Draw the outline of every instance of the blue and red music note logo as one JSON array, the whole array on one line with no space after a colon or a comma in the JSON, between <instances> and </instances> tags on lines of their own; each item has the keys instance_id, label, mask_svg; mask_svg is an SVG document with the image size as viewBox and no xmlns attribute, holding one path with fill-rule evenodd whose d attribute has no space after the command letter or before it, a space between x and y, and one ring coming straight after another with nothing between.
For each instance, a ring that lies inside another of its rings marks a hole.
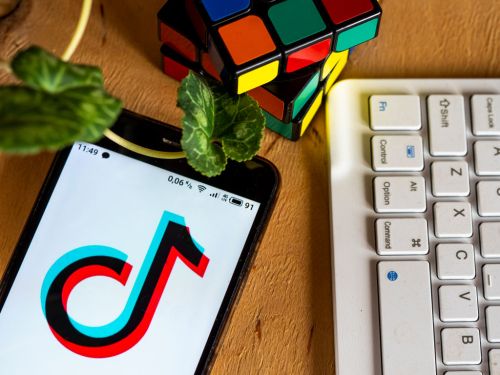
<instances>
[{"instance_id":1,"label":"blue and red music note logo","mask_svg":"<svg viewBox=\"0 0 500 375\"><path fill-rule=\"evenodd\" d=\"M108 324L96 327L80 324L69 315L67 309L68 298L75 286L85 279L96 276L110 277L125 286L133 266L128 262L126 254L114 248L97 245L80 247L69 252L57 260L47 273L42 286L41 295L42 309L51 330L56 339L68 349L80 355L93 358L102 358L116 356L128 350L138 343L147 331L175 263L179 259L197 275L203 277L210 260L203 254L203 248L196 243L191 236L183 218L168 212L164 212L124 309L116 319Z\"/></svg>"}]
</instances>

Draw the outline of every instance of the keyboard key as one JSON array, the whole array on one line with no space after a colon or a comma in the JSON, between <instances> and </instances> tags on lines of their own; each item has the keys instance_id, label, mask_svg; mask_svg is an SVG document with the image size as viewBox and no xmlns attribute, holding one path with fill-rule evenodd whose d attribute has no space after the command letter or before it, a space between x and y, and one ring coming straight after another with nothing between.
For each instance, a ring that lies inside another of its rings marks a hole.
<instances>
[{"instance_id":1,"label":"keyboard key","mask_svg":"<svg viewBox=\"0 0 500 375\"><path fill-rule=\"evenodd\" d=\"M500 181L480 181L477 185L478 212L480 216L500 216Z\"/></svg>"},{"instance_id":2,"label":"keyboard key","mask_svg":"<svg viewBox=\"0 0 500 375\"><path fill-rule=\"evenodd\" d=\"M487 223L482 223L479 227L480 235L480 239L481 255L486 258L500 258L500 222L489 222Z\"/></svg>"},{"instance_id":3,"label":"keyboard key","mask_svg":"<svg viewBox=\"0 0 500 375\"><path fill-rule=\"evenodd\" d=\"M423 177L419 176L401 176L399 177L375 177L374 182L375 210L380 213L424 212L426 210L425 187L425 181Z\"/></svg>"},{"instance_id":4,"label":"keyboard key","mask_svg":"<svg viewBox=\"0 0 500 375\"><path fill-rule=\"evenodd\" d=\"M456 322L465 321L469 322L478 320L478 307L476 286L470 285L447 285L439 287L439 299L440 319L444 322Z\"/></svg>"},{"instance_id":5,"label":"keyboard key","mask_svg":"<svg viewBox=\"0 0 500 375\"><path fill-rule=\"evenodd\" d=\"M445 238L460 237L458 238L471 237L472 235L472 226L471 207L468 202L439 202L434 205L434 227L436 237Z\"/></svg>"},{"instance_id":6,"label":"keyboard key","mask_svg":"<svg viewBox=\"0 0 500 375\"><path fill-rule=\"evenodd\" d=\"M377 252L381 255L418 255L427 254L429 250L427 222L424 218L389 218L387 219L378 219L376 222Z\"/></svg>"},{"instance_id":7,"label":"keyboard key","mask_svg":"<svg viewBox=\"0 0 500 375\"><path fill-rule=\"evenodd\" d=\"M474 95L471 100L473 133L478 136L491 136L500 135L500 95Z\"/></svg>"},{"instance_id":8,"label":"keyboard key","mask_svg":"<svg viewBox=\"0 0 500 375\"><path fill-rule=\"evenodd\" d=\"M475 168L476 174L480 176L485 176L500 175L500 141L479 141L474 144Z\"/></svg>"},{"instance_id":9,"label":"keyboard key","mask_svg":"<svg viewBox=\"0 0 500 375\"><path fill-rule=\"evenodd\" d=\"M489 351L489 365L490 375L500 375L500 349L494 349Z\"/></svg>"},{"instance_id":10,"label":"keyboard key","mask_svg":"<svg viewBox=\"0 0 500 375\"><path fill-rule=\"evenodd\" d=\"M443 361L445 365L458 365L477 364L481 363L481 354L479 330L475 328L446 328L441 331L441 340Z\"/></svg>"},{"instance_id":11,"label":"keyboard key","mask_svg":"<svg viewBox=\"0 0 500 375\"><path fill-rule=\"evenodd\" d=\"M489 342L493 342L497 343L500 342L500 306L490 306L486 308L486 318L487 338Z\"/></svg>"},{"instance_id":12,"label":"keyboard key","mask_svg":"<svg viewBox=\"0 0 500 375\"><path fill-rule=\"evenodd\" d=\"M463 96L457 95L430 95L427 100L428 106L429 128L430 152L433 156L464 156L467 152L466 131L464 101Z\"/></svg>"},{"instance_id":13,"label":"keyboard key","mask_svg":"<svg viewBox=\"0 0 500 375\"><path fill-rule=\"evenodd\" d=\"M374 95L370 97L371 128L374 130L419 130L421 127L421 114L420 97L416 95Z\"/></svg>"},{"instance_id":14,"label":"keyboard key","mask_svg":"<svg viewBox=\"0 0 500 375\"><path fill-rule=\"evenodd\" d=\"M483 266L483 275L484 295L485 299L490 300L500 300L500 264L487 264Z\"/></svg>"},{"instance_id":15,"label":"keyboard key","mask_svg":"<svg viewBox=\"0 0 500 375\"><path fill-rule=\"evenodd\" d=\"M463 196L468 196L470 192L469 181L468 164L463 161L450 162L434 162L431 167L432 187L433 195L440 197Z\"/></svg>"},{"instance_id":16,"label":"keyboard key","mask_svg":"<svg viewBox=\"0 0 500 375\"><path fill-rule=\"evenodd\" d=\"M475 276L475 267L473 246L470 244L440 244L436 246L437 268L437 273L439 278L445 280L473 279Z\"/></svg>"},{"instance_id":17,"label":"keyboard key","mask_svg":"<svg viewBox=\"0 0 500 375\"><path fill-rule=\"evenodd\" d=\"M379 300L383 371L384 375L399 375L403 374L422 375L435 374L436 370L430 280L429 264L425 261L384 261L378 263L378 274Z\"/></svg>"},{"instance_id":18,"label":"keyboard key","mask_svg":"<svg viewBox=\"0 0 500 375\"><path fill-rule=\"evenodd\" d=\"M393 136L376 136L372 137L372 162L374 171L421 171L424 165L423 160L423 151L422 140L420 136L404 136L397 135Z\"/></svg>"}]
</instances>

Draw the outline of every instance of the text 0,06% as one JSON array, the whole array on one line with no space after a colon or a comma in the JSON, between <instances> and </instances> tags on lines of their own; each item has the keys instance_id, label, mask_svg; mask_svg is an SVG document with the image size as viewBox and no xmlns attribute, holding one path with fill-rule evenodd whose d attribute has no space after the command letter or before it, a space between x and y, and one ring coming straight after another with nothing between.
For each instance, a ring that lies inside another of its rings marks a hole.
<instances>
[{"instance_id":1,"label":"text 0,06%","mask_svg":"<svg viewBox=\"0 0 500 375\"><path fill-rule=\"evenodd\" d=\"M190 181L177 177L170 175L167 180L174 185L185 186L189 189L192 189L192 184Z\"/></svg>"}]
</instances>

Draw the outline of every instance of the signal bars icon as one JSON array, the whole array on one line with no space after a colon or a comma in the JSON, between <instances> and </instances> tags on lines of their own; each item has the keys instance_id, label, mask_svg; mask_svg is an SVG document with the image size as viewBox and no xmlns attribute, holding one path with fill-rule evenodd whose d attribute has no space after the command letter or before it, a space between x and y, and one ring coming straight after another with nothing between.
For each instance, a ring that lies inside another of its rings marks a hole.
<instances>
[{"instance_id":1,"label":"signal bars icon","mask_svg":"<svg viewBox=\"0 0 500 375\"><path fill-rule=\"evenodd\" d=\"M215 193L211 193L210 196L210 197L217 198L218 198L220 194L217 192L213 192Z\"/></svg>"}]
</instances>

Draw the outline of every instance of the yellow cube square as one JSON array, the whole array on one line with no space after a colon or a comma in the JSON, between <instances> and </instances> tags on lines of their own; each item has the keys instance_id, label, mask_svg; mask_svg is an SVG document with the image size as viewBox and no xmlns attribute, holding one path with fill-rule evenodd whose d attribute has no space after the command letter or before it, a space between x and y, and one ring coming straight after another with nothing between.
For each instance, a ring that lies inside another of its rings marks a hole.
<instances>
[{"instance_id":1,"label":"yellow cube square","mask_svg":"<svg viewBox=\"0 0 500 375\"><path fill-rule=\"evenodd\" d=\"M241 94L263 85L273 80L278 76L279 70L279 61L273 61L269 63L260 67L238 76L237 93Z\"/></svg>"},{"instance_id":2,"label":"yellow cube square","mask_svg":"<svg viewBox=\"0 0 500 375\"><path fill-rule=\"evenodd\" d=\"M329 75L337 65L340 61L345 60L343 59L348 60L347 59L349 52L347 49L346 51L340 52L333 52L328 56L323 65L321 73L321 80L323 80L329 76Z\"/></svg>"},{"instance_id":3,"label":"yellow cube square","mask_svg":"<svg viewBox=\"0 0 500 375\"><path fill-rule=\"evenodd\" d=\"M321 106L323 99L323 93L321 90L314 99L313 103L305 115L303 120L301 129L300 136L302 136L312 121L315 115L318 111Z\"/></svg>"}]
</instances>

